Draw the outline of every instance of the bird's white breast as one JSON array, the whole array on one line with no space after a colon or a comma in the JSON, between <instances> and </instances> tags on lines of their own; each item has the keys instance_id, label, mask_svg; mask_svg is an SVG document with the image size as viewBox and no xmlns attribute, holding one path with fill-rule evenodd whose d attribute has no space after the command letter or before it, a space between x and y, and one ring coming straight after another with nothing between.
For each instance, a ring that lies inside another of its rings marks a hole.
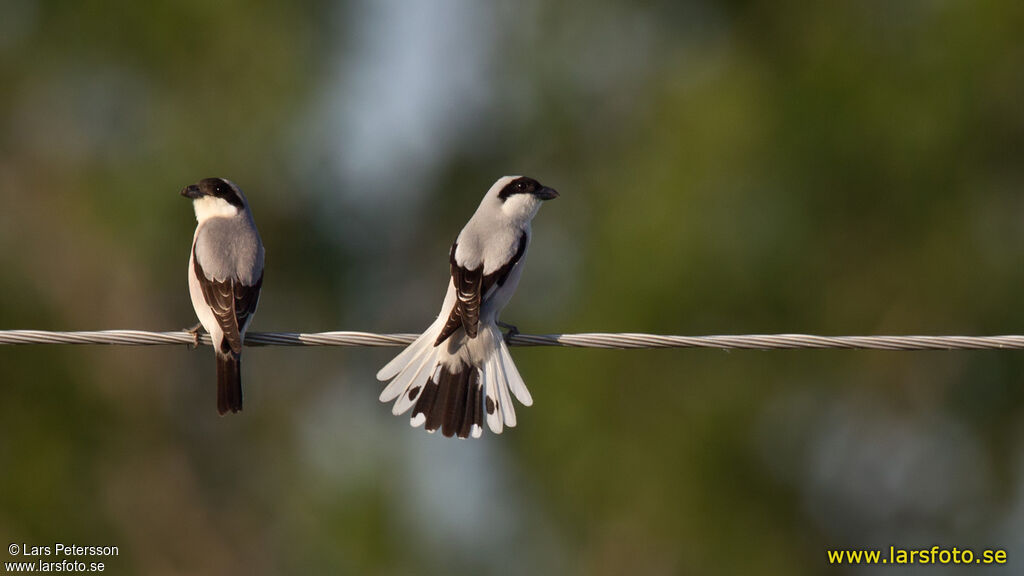
<instances>
[{"instance_id":1,"label":"bird's white breast","mask_svg":"<svg viewBox=\"0 0 1024 576\"><path fill-rule=\"evenodd\" d=\"M197 221L201 224L211 218L220 217L229 218L238 214L238 208L221 198L210 196L204 196L193 201L193 205Z\"/></svg>"}]
</instances>

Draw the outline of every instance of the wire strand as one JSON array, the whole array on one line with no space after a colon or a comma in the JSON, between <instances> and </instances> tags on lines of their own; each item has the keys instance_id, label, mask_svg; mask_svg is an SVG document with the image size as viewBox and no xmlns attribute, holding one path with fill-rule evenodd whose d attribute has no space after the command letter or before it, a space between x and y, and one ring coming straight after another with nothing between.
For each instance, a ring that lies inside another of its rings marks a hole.
<instances>
[{"instance_id":1,"label":"wire strand","mask_svg":"<svg viewBox=\"0 0 1024 576\"><path fill-rule=\"evenodd\" d=\"M510 344L520 346L551 346L609 349L699 348L766 350L793 349L847 349L903 351L926 350L963 350L1024 349L1024 335L987 336L826 336L798 334L680 336L631 333L582 333L578 334L516 335L510 339ZM187 331L154 332L134 330L74 331L0 330L0 345L61 344L92 344L140 346L177 344L194 345L197 338ZM403 346L412 342L419 334L382 334L348 331L332 331L319 333L263 332L247 333L245 340L246 346L330 346L385 347ZM211 345L210 335L204 334L198 337L200 344Z\"/></svg>"}]
</instances>

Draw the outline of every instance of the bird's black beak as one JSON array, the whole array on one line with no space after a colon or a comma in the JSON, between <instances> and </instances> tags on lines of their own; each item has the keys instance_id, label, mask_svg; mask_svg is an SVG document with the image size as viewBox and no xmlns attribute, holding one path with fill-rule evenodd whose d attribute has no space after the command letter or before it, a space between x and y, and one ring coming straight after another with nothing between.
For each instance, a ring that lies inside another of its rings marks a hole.
<instances>
[{"instance_id":1,"label":"bird's black beak","mask_svg":"<svg viewBox=\"0 0 1024 576\"><path fill-rule=\"evenodd\" d=\"M194 200L203 196L203 194L198 186L193 184L186 187L181 191L181 195Z\"/></svg>"},{"instance_id":2,"label":"bird's black beak","mask_svg":"<svg viewBox=\"0 0 1024 576\"><path fill-rule=\"evenodd\" d=\"M535 192L534 195L540 199L544 201L553 199L559 197L559 193L555 190L551 188L545 186Z\"/></svg>"}]
</instances>

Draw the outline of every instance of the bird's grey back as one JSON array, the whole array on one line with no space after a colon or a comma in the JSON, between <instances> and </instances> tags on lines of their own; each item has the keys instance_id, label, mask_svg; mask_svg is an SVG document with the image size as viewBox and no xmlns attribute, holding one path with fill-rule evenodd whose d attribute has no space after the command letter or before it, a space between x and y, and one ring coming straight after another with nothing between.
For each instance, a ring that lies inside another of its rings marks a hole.
<instances>
[{"instance_id":1,"label":"bird's grey back","mask_svg":"<svg viewBox=\"0 0 1024 576\"><path fill-rule=\"evenodd\" d=\"M222 281L233 278L246 285L253 285L262 273L264 258L264 250L256 227L247 214L243 213L231 218L211 218L202 224L196 234L196 256L205 274L212 280Z\"/></svg>"}]
</instances>

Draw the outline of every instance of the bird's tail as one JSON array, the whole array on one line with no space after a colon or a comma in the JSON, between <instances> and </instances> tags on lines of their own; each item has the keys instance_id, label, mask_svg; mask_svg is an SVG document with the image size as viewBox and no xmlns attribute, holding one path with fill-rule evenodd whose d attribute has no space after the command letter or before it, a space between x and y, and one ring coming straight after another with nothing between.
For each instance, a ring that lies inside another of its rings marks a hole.
<instances>
[{"instance_id":1,"label":"bird's tail","mask_svg":"<svg viewBox=\"0 0 1024 576\"><path fill-rule=\"evenodd\" d=\"M412 408L411 423L415 428L423 424L428 432L433 432L440 428L446 437L456 435L461 438L482 436L484 419L493 433L501 433L504 427L515 427L516 418L511 396L527 407L532 405L532 399L516 368L500 331L492 324L482 324L476 338L469 339L461 329L439 346L434 346L434 329L429 329L376 374L379 381L391 381L380 395L381 402L394 402L393 413L400 416Z\"/></svg>"},{"instance_id":2,"label":"bird's tail","mask_svg":"<svg viewBox=\"0 0 1024 576\"><path fill-rule=\"evenodd\" d=\"M228 411L236 413L242 410L242 388L240 376L240 356L230 352L226 354L216 353L217 362L218 406L219 415L225 415Z\"/></svg>"}]
</instances>

